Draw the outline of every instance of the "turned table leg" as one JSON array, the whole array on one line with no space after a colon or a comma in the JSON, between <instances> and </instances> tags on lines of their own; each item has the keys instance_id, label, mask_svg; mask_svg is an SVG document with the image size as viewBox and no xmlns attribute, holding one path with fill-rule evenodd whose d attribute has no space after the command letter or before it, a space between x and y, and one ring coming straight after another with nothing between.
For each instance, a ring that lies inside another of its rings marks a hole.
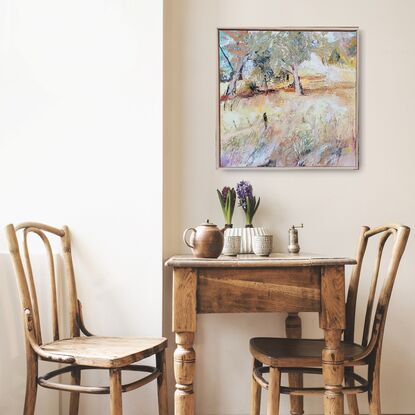
<instances>
[{"instance_id":1,"label":"turned table leg","mask_svg":"<svg viewBox=\"0 0 415 415\"><path fill-rule=\"evenodd\" d=\"M174 353L174 371L176 383L175 400L175 415L194 415L195 411L195 403L193 387L195 368L195 352L193 348L194 333L176 333L176 341L177 347Z\"/></svg>"},{"instance_id":2,"label":"turned table leg","mask_svg":"<svg viewBox=\"0 0 415 415\"><path fill-rule=\"evenodd\" d=\"M285 323L286 327L286 332L287 338L301 338L301 320L298 313L288 313ZM301 415L304 413L303 406L303 396L290 396L290 405L291 409L290 411L291 415ZM288 375L289 387L303 387L303 375L300 373L289 373Z\"/></svg>"},{"instance_id":3,"label":"turned table leg","mask_svg":"<svg viewBox=\"0 0 415 415\"><path fill-rule=\"evenodd\" d=\"M321 269L321 300L320 327L324 330L325 342L325 346L322 352L322 362L323 376L325 388L324 399L324 415L344 415L344 399L342 386L344 375L344 355L341 346L341 342L342 332L345 327L345 293L344 266L328 266Z\"/></svg>"},{"instance_id":4,"label":"turned table leg","mask_svg":"<svg viewBox=\"0 0 415 415\"><path fill-rule=\"evenodd\" d=\"M174 353L174 370L176 385L174 411L175 415L195 415L195 396L193 388L195 369L195 352L193 348L194 340L194 334L196 330L196 296L197 274L195 270L187 268L175 268L173 275L173 330L175 334L176 343L177 347Z\"/></svg>"},{"instance_id":5,"label":"turned table leg","mask_svg":"<svg viewBox=\"0 0 415 415\"><path fill-rule=\"evenodd\" d=\"M342 415L344 412L344 398L342 390L342 384L344 376L344 359L343 352L340 346L341 340L342 330L325 330L325 347L322 352L323 374L325 387L324 402L324 415Z\"/></svg>"}]
</instances>

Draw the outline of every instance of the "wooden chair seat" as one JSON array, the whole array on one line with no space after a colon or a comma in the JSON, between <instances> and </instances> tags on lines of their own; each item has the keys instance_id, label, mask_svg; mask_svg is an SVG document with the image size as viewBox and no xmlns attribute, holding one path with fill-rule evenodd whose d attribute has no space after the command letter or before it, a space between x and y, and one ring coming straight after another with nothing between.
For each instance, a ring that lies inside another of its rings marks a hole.
<instances>
[{"instance_id":1,"label":"wooden chair seat","mask_svg":"<svg viewBox=\"0 0 415 415\"><path fill-rule=\"evenodd\" d=\"M297 339L281 338L259 337L250 339L250 350L254 358L265 365L280 367L321 367L322 363L322 351L325 346L324 340L316 339ZM364 349L362 346L354 343L348 343L342 342L342 347L345 358L345 366L352 366L360 363L354 358L363 353ZM364 364L362 361L360 364Z\"/></svg>"},{"instance_id":2,"label":"wooden chair seat","mask_svg":"<svg viewBox=\"0 0 415 415\"><path fill-rule=\"evenodd\" d=\"M42 349L52 355L58 355L71 356L75 359L75 363L79 365L104 368L114 368L126 366L163 351L167 346L167 339L163 338L118 337L106 337L93 336L89 337L77 337L55 341L41 346Z\"/></svg>"}]
</instances>

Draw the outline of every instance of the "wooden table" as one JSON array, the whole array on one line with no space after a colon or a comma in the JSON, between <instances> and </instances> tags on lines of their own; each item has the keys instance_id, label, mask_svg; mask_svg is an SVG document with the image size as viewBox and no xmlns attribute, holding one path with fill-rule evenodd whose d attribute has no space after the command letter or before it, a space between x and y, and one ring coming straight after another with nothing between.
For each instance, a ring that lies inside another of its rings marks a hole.
<instances>
[{"instance_id":1,"label":"wooden table","mask_svg":"<svg viewBox=\"0 0 415 415\"><path fill-rule=\"evenodd\" d=\"M298 312L318 312L320 317L320 328L324 331L325 347L322 351L323 367L323 376L326 390L324 396L324 415L344 415L342 385L344 372L343 355L340 346L342 331L345 327L345 285L344 270L346 264L356 264L353 259L304 254L273 254L269 257L263 258L252 255L239 255L235 257L220 257L216 259L202 259L187 255L173 256L165 264L173 267L173 328L177 345L174 355L174 369L176 382L175 401L175 415L195 415L195 393L193 387L196 357L193 347L196 328L196 313L288 312L286 331L288 337L301 337L301 322ZM298 415L303 413L302 397L292 397L291 402L292 406L291 413ZM291 386L301 386L302 381L301 375L292 374L289 380Z\"/></svg>"}]
</instances>

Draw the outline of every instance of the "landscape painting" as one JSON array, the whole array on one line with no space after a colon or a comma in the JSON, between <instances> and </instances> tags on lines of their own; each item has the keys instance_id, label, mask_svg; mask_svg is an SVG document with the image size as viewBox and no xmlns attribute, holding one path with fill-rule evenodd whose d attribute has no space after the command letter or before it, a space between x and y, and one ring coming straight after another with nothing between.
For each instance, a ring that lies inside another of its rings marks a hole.
<instances>
[{"instance_id":1,"label":"landscape painting","mask_svg":"<svg viewBox=\"0 0 415 415\"><path fill-rule=\"evenodd\" d=\"M260 29L218 29L219 89L218 166L222 168L358 168L357 108L358 64L358 32L356 28L307 29Z\"/></svg>"}]
</instances>

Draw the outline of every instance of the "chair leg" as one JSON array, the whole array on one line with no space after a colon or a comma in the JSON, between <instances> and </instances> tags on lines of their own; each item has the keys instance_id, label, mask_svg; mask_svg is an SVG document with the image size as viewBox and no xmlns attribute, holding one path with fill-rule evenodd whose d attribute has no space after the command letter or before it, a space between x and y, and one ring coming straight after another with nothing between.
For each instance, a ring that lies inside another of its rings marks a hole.
<instances>
[{"instance_id":1,"label":"chair leg","mask_svg":"<svg viewBox=\"0 0 415 415\"><path fill-rule=\"evenodd\" d=\"M261 395L262 390L261 386L257 383L254 377L252 375L251 392L251 415L260 415L260 411ZM262 363L255 359L253 361L253 370L257 368L262 366Z\"/></svg>"},{"instance_id":2,"label":"chair leg","mask_svg":"<svg viewBox=\"0 0 415 415\"><path fill-rule=\"evenodd\" d=\"M379 363L374 367L370 367L373 365L369 365L369 377L368 375L369 387L368 395L369 401L369 415L381 415L380 387L380 372Z\"/></svg>"},{"instance_id":3,"label":"chair leg","mask_svg":"<svg viewBox=\"0 0 415 415\"><path fill-rule=\"evenodd\" d=\"M36 356L29 356L27 359L27 368L26 391L24 407L23 415L34 415L35 411L37 391L37 386L38 364Z\"/></svg>"},{"instance_id":4,"label":"chair leg","mask_svg":"<svg viewBox=\"0 0 415 415\"><path fill-rule=\"evenodd\" d=\"M80 392L71 392L70 397L70 402L69 415L78 415L79 409ZM74 385L80 385L81 377L81 372L79 369L75 369L71 371L71 383Z\"/></svg>"},{"instance_id":5,"label":"chair leg","mask_svg":"<svg viewBox=\"0 0 415 415\"><path fill-rule=\"evenodd\" d=\"M280 388L280 380L281 376L280 372L278 368L270 367L269 378L268 392L267 407L267 415L279 415Z\"/></svg>"},{"instance_id":6,"label":"chair leg","mask_svg":"<svg viewBox=\"0 0 415 415\"><path fill-rule=\"evenodd\" d=\"M286 334L287 338L298 339L302 337L302 328L301 319L298 313L288 313L285 323L286 329ZM304 414L304 396L298 396L290 395L290 415L300 415ZM303 387L303 374L300 372L297 373L293 372L288 374L288 383L290 387L301 388Z\"/></svg>"},{"instance_id":7,"label":"chair leg","mask_svg":"<svg viewBox=\"0 0 415 415\"><path fill-rule=\"evenodd\" d=\"M160 370L161 374L157 379L158 391L158 407L159 415L168 415L168 407L167 384L166 361L166 354L165 350L164 350L156 355L156 367Z\"/></svg>"},{"instance_id":8,"label":"chair leg","mask_svg":"<svg viewBox=\"0 0 415 415\"><path fill-rule=\"evenodd\" d=\"M349 411L349 415L359 415L359 410L358 406L357 395L355 394L347 394L347 399ZM346 367L345 370L345 385L349 387L353 387L355 386L355 382L352 376L354 371L355 370L351 367Z\"/></svg>"},{"instance_id":9,"label":"chair leg","mask_svg":"<svg viewBox=\"0 0 415 415\"><path fill-rule=\"evenodd\" d=\"M111 415L122 415L122 400L121 377L121 369L110 369L110 406L111 412L110 410Z\"/></svg>"},{"instance_id":10,"label":"chair leg","mask_svg":"<svg viewBox=\"0 0 415 415\"><path fill-rule=\"evenodd\" d=\"M304 414L304 396L296 396L290 395L290 415L300 415ZM303 375L300 371L299 373L288 373L288 383L290 387L294 387L303 388Z\"/></svg>"}]
</instances>

